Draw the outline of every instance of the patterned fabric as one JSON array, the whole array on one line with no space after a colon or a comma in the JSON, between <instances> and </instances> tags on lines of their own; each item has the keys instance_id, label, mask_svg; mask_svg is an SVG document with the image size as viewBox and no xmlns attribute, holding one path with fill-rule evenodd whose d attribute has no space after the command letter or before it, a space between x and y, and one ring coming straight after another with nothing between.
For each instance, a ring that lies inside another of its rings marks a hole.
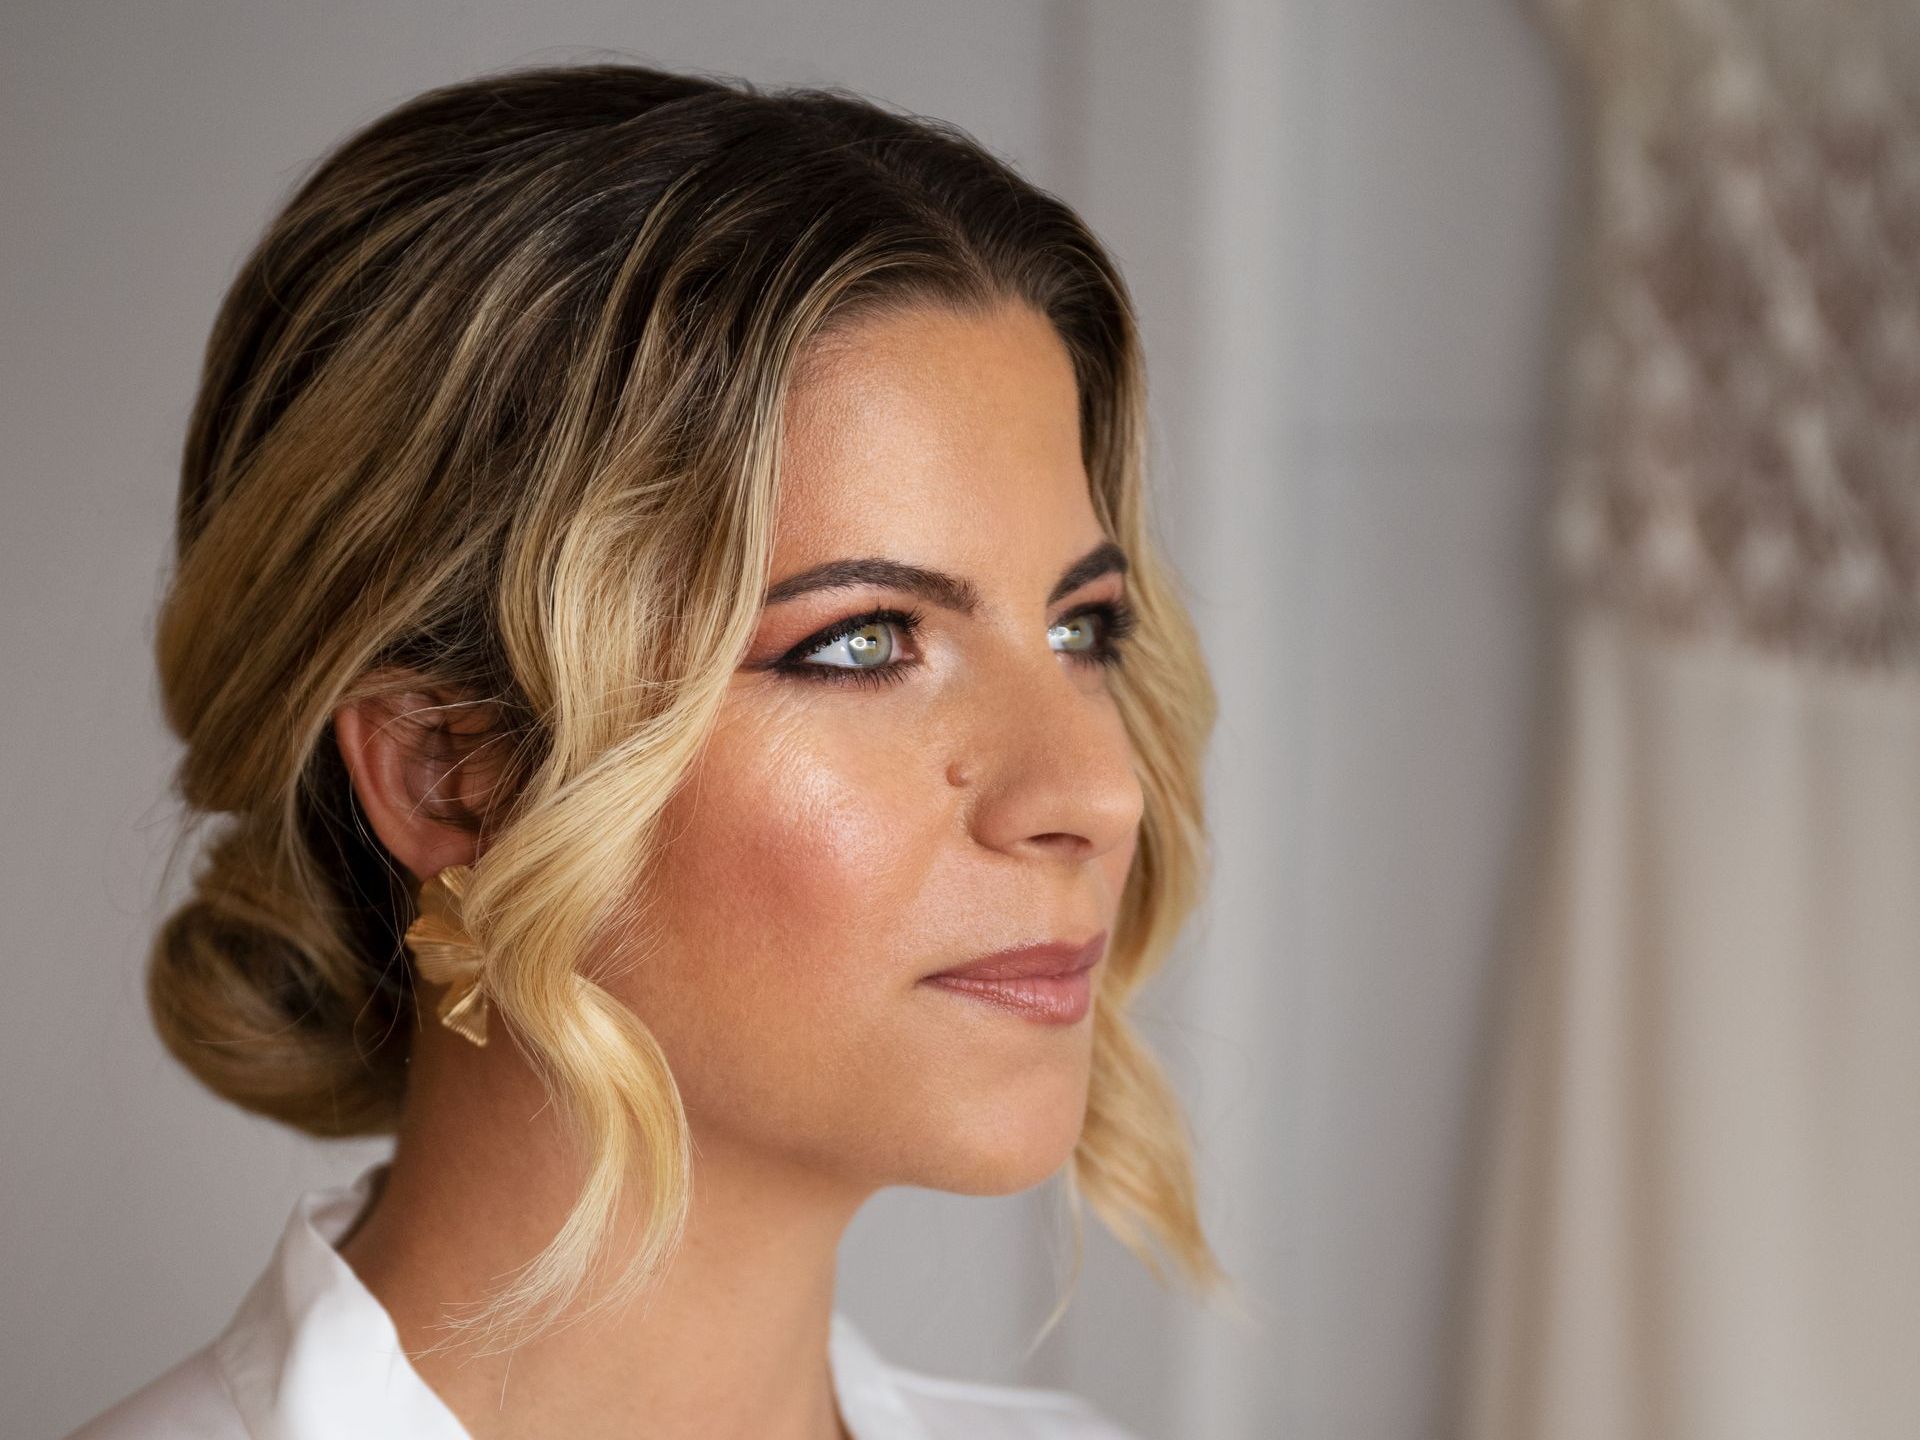
<instances>
[{"instance_id":1,"label":"patterned fabric","mask_svg":"<svg viewBox=\"0 0 1920 1440\"><path fill-rule=\"evenodd\" d=\"M1559 573L1575 597L1627 609L1684 633L1718 632L1804 656L1920 669L1920 0L1534 0L1576 70L1589 151L1558 459L1554 544Z\"/></svg>"}]
</instances>

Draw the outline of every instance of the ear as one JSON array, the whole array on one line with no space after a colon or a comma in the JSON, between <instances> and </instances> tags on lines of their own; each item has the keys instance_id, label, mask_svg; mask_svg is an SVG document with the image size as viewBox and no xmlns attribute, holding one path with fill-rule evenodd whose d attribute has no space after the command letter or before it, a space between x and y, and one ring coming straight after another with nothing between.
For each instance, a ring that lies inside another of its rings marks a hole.
<instances>
[{"instance_id":1,"label":"ear","mask_svg":"<svg viewBox=\"0 0 1920 1440\"><path fill-rule=\"evenodd\" d=\"M361 809L388 852L422 881L449 865L473 863L479 856L478 816L490 808L503 740L492 734L493 710L423 684L420 688L351 700L334 709L332 720L335 739Z\"/></svg>"}]
</instances>

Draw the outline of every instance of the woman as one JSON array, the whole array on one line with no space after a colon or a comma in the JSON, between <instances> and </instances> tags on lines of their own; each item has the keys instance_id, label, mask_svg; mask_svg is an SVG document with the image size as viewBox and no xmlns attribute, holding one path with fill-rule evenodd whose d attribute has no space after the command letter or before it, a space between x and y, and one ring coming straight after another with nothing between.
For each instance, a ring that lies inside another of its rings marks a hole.
<instances>
[{"instance_id":1,"label":"woman","mask_svg":"<svg viewBox=\"0 0 1920 1440\"><path fill-rule=\"evenodd\" d=\"M186 746L177 783L189 806L229 817L152 952L149 1004L169 1050L219 1096L318 1136L396 1134L392 1159L297 1202L275 1257L220 1337L77 1432L84 1437L370 1437L1121 1437L1127 1433L1069 1392L946 1380L887 1364L833 1303L837 1243L865 1198L889 1184L1007 1195L1064 1171L1078 1256L1082 1198L1161 1277L1154 1241L1204 1295L1225 1284L1200 1228L1182 1116L1126 1011L1199 896L1205 860L1200 766L1215 699L1174 579L1152 548L1142 507L1143 368L1125 284L1081 220L956 130L829 89L780 92L623 64L500 72L421 95L345 141L301 187L248 260L217 316L184 456L175 565L156 640L167 718Z\"/></svg>"}]
</instances>

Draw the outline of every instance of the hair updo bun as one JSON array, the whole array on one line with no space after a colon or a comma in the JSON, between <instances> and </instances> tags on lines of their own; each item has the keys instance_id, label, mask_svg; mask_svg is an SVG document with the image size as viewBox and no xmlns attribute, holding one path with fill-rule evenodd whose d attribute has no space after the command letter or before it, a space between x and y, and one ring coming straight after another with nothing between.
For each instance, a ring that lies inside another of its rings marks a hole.
<instances>
[{"instance_id":1,"label":"hair updo bun","mask_svg":"<svg viewBox=\"0 0 1920 1440\"><path fill-rule=\"evenodd\" d=\"M170 915L158 933L147 975L149 1007L164 1044L209 1088L244 1108L324 1138L389 1133L398 1125L412 1019L409 990L388 977L404 976L405 955L393 944L386 971L378 967L364 920L379 910L316 902L274 862L271 840L240 823L220 835L201 858L194 896Z\"/></svg>"}]
</instances>

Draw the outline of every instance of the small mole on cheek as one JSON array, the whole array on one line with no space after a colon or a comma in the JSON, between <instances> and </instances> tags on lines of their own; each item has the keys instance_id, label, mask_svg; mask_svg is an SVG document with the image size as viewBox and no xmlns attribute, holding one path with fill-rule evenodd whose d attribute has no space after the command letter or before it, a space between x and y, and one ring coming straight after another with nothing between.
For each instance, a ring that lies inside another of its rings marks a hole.
<instances>
[{"instance_id":1,"label":"small mole on cheek","mask_svg":"<svg viewBox=\"0 0 1920 1440\"><path fill-rule=\"evenodd\" d=\"M947 768L946 777L949 783L956 787L964 786L967 782L963 762L953 761Z\"/></svg>"}]
</instances>

